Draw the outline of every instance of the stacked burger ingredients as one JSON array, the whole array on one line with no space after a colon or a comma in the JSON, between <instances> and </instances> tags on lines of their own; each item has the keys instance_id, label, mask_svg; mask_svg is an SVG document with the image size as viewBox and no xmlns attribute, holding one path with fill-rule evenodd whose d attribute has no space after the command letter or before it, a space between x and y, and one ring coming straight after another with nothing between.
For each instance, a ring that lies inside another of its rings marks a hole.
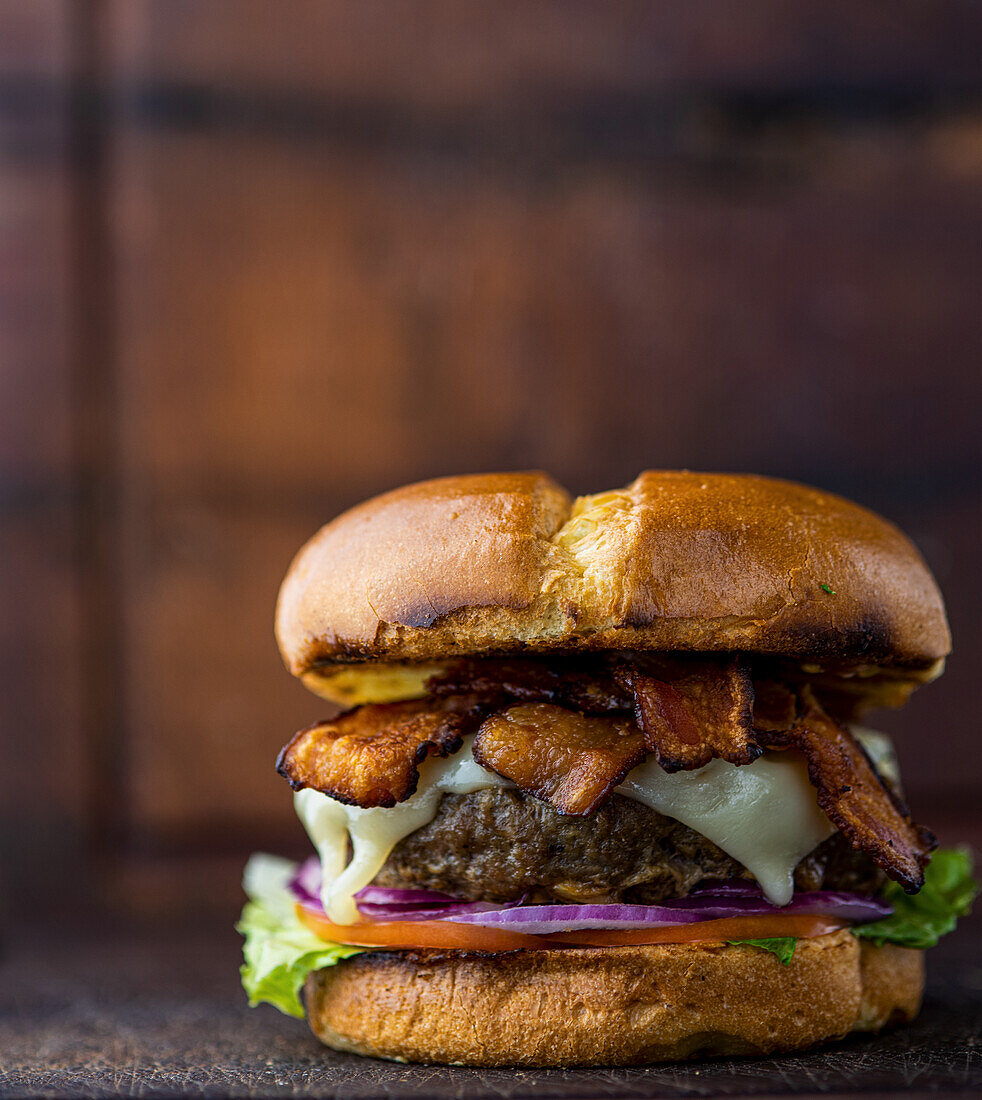
<instances>
[{"instance_id":1,"label":"stacked burger ingredients","mask_svg":"<svg viewBox=\"0 0 982 1100\"><path fill-rule=\"evenodd\" d=\"M544 474L449 478L408 487L362 505L322 529L295 559L281 592L276 627L283 656L308 686L347 709L294 735L277 760L317 854L299 866L257 855L246 870L244 983L251 997L300 1016L302 985L311 1026L332 1047L393 1058L491 1065L619 1064L701 1055L782 1051L914 1017L923 987L922 950L953 926L974 895L966 851L941 851L904 804L897 761L889 739L858 724L872 707L900 705L915 687L939 674L950 645L940 594L914 547L882 518L828 494L765 478L649 471L626 489L573 501Z\"/></svg>"}]
</instances>

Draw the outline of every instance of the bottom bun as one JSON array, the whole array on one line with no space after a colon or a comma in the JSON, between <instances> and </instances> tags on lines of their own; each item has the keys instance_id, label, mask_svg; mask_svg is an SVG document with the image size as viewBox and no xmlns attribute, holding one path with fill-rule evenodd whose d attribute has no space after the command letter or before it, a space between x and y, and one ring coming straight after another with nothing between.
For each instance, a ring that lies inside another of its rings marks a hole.
<instances>
[{"instance_id":1,"label":"bottom bun","mask_svg":"<svg viewBox=\"0 0 982 1100\"><path fill-rule=\"evenodd\" d=\"M310 974L305 991L309 1022L316 1036L333 1049L395 1060L480 1066L606 1066L651 1063L701 1056L763 1054L800 1049L856 1031L870 1031L912 1019L919 1010L924 984L923 952L889 945L874 947L845 930L801 941L789 966L760 948L709 943L522 951L494 954L439 951L370 952Z\"/></svg>"}]
</instances>

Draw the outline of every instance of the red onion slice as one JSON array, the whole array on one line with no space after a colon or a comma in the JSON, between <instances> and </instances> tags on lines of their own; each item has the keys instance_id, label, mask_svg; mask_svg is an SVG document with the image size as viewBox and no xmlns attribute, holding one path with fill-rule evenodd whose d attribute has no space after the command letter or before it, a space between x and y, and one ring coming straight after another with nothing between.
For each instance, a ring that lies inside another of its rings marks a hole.
<instances>
[{"instance_id":1,"label":"red onion slice","mask_svg":"<svg viewBox=\"0 0 982 1100\"><path fill-rule=\"evenodd\" d=\"M429 908L462 904L462 900L451 895L434 891L387 888L370 885L361 890L355 895L360 908L365 905L400 906L425 906Z\"/></svg>"},{"instance_id":2,"label":"red onion slice","mask_svg":"<svg viewBox=\"0 0 982 1100\"><path fill-rule=\"evenodd\" d=\"M490 927L509 928L531 935L584 929L605 930L653 928L738 917L784 914L827 916L857 923L880 919L893 911L883 900L852 893L821 891L795 894L788 906L776 907L765 901L758 884L737 881L708 885L684 898L673 899L656 906L610 903L586 905L553 904L535 905L470 902L434 891L398 889L368 886L355 895L359 911L368 919L387 921L446 921ZM296 899L309 910L323 913L320 900L320 865L314 857L299 866L289 885Z\"/></svg>"},{"instance_id":3,"label":"red onion slice","mask_svg":"<svg viewBox=\"0 0 982 1100\"><path fill-rule=\"evenodd\" d=\"M743 898L724 901L707 898L677 899L659 906L609 904L593 905L539 905L504 908L477 914L448 914L444 919L452 922L513 929L528 934L544 934L585 929L642 929L740 917L788 914L826 916L857 923L879 919L893 911L891 907L880 901L853 894L815 892L797 895L786 907L775 907L762 900Z\"/></svg>"},{"instance_id":4,"label":"red onion slice","mask_svg":"<svg viewBox=\"0 0 982 1100\"><path fill-rule=\"evenodd\" d=\"M319 894L322 878L320 861L316 856L309 858L298 865L288 884L288 888L300 903L311 906L320 906Z\"/></svg>"}]
</instances>

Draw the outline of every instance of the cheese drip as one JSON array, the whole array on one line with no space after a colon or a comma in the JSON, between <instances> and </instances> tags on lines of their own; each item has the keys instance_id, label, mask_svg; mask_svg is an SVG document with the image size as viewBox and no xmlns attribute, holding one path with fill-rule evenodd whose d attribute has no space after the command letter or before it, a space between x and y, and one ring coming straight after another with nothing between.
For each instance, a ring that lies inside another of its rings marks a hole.
<instances>
[{"instance_id":1,"label":"cheese drip","mask_svg":"<svg viewBox=\"0 0 982 1100\"><path fill-rule=\"evenodd\" d=\"M468 794L481 789L514 785L480 766L473 757L471 735L457 753L445 759L430 758L421 764L419 785L414 796L393 807L368 809L345 805L313 789L303 789L295 794L295 809L318 853L322 868L321 902L330 919L336 924L352 924L360 919L353 896L374 879L399 841L429 823L435 817L442 794ZM352 857L348 863L348 837L351 841Z\"/></svg>"},{"instance_id":2,"label":"cheese drip","mask_svg":"<svg viewBox=\"0 0 982 1100\"><path fill-rule=\"evenodd\" d=\"M617 791L695 829L748 869L760 884L766 898L775 905L786 905L793 895L793 871L800 860L834 832L834 827L818 806L803 757L795 753L765 755L750 765L735 766L717 758L701 769L667 774L652 757L631 771ZM460 751L447 759L430 758L421 764L418 790L410 799L391 808L364 809L343 804L313 789L303 789L295 795L295 809L318 853L323 873L321 900L327 914L336 924L350 924L360 919L353 895L373 880L399 841L429 823L435 816L443 793L466 794L485 788L515 786L477 764L472 755L473 737L468 737ZM896 779L896 763L888 737L873 731L853 729L881 773ZM348 862L349 838L353 857Z\"/></svg>"},{"instance_id":3,"label":"cheese drip","mask_svg":"<svg viewBox=\"0 0 982 1100\"><path fill-rule=\"evenodd\" d=\"M708 838L754 875L768 901L777 906L787 905L793 896L793 872L800 860L834 832L834 826L818 806L804 759L797 754L777 754L760 758L752 764L737 766L716 758L700 769L669 774L651 757L631 771L616 792L641 802L665 816L674 818Z\"/></svg>"}]
</instances>

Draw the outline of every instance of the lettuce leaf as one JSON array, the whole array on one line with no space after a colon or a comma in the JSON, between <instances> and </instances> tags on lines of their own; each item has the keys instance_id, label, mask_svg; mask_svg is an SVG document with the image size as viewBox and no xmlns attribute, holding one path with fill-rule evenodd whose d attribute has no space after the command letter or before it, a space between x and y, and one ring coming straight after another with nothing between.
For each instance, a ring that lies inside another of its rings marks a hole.
<instances>
[{"instance_id":1,"label":"lettuce leaf","mask_svg":"<svg viewBox=\"0 0 982 1100\"><path fill-rule=\"evenodd\" d=\"M935 946L940 938L954 929L958 919L969 912L979 887L972 877L972 857L967 847L936 850L926 870L924 887L916 895L906 895L898 884L889 881L883 891L883 896L894 908L893 914L874 922L853 928L853 934L879 945L890 943L913 948L927 948Z\"/></svg>"},{"instance_id":2,"label":"lettuce leaf","mask_svg":"<svg viewBox=\"0 0 982 1100\"><path fill-rule=\"evenodd\" d=\"M360 953L365 949L323 941L303 925L294 912L294 898L286 886L297 865L289 861L265 854L256 854L248 860L242 884L249 899L235 928L244 936L244 962L240 970L243 985L249 997L250 1007L266 1001L290 1016L303 1018L304 1010L300 1000L300 992L307 976L311 971L335 964L343 959Z\"/></svg>"},{"instance_id":3,"label":"lettuce leaf","mask_svg":"<svg viewBox=\"0 0 982 1100\"><path fill-rule=\"evenodd\" d=\"M798 942L796 937L779 937L773 938L754 939L727 941L730 945L747 945L757 947L773 953L784 966L788 966L792 959Z\"/></svg>"}]
</instances>

